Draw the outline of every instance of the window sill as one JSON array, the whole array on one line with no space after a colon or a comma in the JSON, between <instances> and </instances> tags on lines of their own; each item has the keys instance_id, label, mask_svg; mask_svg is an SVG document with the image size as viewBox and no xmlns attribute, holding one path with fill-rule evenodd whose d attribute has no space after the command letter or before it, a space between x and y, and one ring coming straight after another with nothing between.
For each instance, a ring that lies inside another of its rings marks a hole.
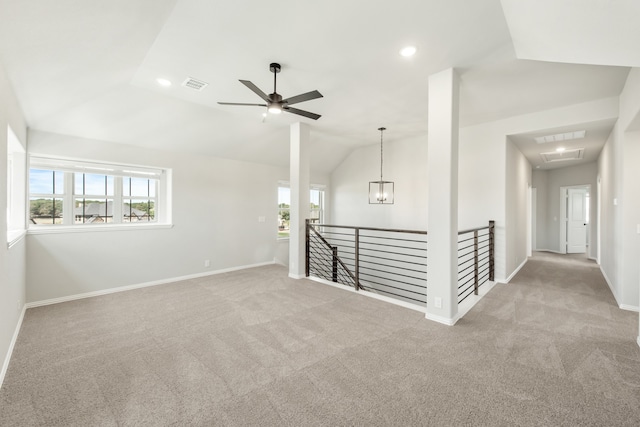
<instances>
[{"instance_id":1,"label":"window sill","mask_svg":"<svg viewBox=\"0 0 640 427\"><path fill-rule=\"evenodd\" d=\"M140 230L161 229L169 229L173 227L173 224L143 224L128 225L123 224L119 225L113 225L101 226L97 225L91 226L84 225L68 226L50 226L30 227L26 233L30 235L35 234L54 234L67 233L90 232L99 232L122 231Z\"/></svg>"},{"instance_id":2,"label":"window sill","mask_svg":"<svg viewBox=\"0 0 640 427\"><path fill-rule=\"evenodd\" d=\"M7 236L7 248L11 248L26 236L27 231L28 230L24 229L22 230L18 230L8 231Z\"/></svg>"}]
</instances>

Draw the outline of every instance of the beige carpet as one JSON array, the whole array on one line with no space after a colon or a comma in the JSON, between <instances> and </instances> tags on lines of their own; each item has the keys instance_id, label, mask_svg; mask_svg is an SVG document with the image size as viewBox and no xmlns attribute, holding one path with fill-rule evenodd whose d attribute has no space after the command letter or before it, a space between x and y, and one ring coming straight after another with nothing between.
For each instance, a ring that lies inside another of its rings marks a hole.
<instances>
[{"instance_id":1,"label":"beige carpet","mask_svg":"<svg viewBox=\"0 0 640 427\"><path fill-rule=\"evenodd\" d=\"M453 328L427 321L420 313L316 283L288 279L284 267L270 266L28 310L0 396L0 426L229 425L233 426L446 425L567 425L636 426L640 424L640 349L635 341L638 334L638 314L618 309L596 265L579 258L537 253L508 285L499 284Z\"/></svg>"}]
</instances>

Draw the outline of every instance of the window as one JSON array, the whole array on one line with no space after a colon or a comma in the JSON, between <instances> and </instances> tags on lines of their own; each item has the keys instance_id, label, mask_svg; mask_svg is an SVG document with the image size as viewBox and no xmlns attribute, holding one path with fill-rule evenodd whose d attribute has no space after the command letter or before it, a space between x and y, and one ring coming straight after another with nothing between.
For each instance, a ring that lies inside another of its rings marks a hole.
<instances>
[{"instance_id":1,"label":"window","mask_svg":"<svg viewBox=\"0 0 640 427\"><path fill-rule=\"evenodd\" d=\"M278 238L288 238L290 234L290 205L291 201L290 189L287 183L280 183L278 189ZM309 217L312 222L321 223L324 221L324 186L312 185L310 191L310 208Z\"/></svg>"},{"instance_id":2,"label":"window","mask_svg":"<svg viewBox=\"0 0 640 427\"><path fill-rule=\"evenodd\" d=\"M10 243L17 241L24 233L26 228L25 196L26 192L26 156L24 148L11 128L7 126L7 233L7 242Z\"/></svg>"},{"instance_id":3,"label":"window","mask_svg":"<svg viewBox=\"0 0 640 427\"><path fill-rule=\"evenodd\" d=\"M290 234L290 188L287 186L282 186L282 185L278 187L278 238L288 238Z\"/></svg>"},{"instance_id":4,"label":"window","mask_svg":"<svg viewBox=\"0 0 640 427\"><path fill-rule=\"evenodd\" d=\"M170 223L170 208L164 200L168 200L169 170L109 164L31 157L29 179L30 209L29 216L32 227L46 226L109 225L164 223Z\"/></svg>"},{"instance_id":5,"label":"window","mask_svg":"<svg viewBox=\"0 0 640 427\"><path fill-rule=\"evenodd\" d=\"M311 222L322 223L324 222L324 187L316 186L312 186L310 193L310 216Z\"/></svg>"}]
</instances>

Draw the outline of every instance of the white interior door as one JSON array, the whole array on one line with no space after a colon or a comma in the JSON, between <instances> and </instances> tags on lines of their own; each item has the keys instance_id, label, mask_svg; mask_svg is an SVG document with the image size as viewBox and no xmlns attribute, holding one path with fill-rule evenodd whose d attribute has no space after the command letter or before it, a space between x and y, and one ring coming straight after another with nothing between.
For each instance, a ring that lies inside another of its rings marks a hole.
<instances>
[{"instance_id":1,"label":"white interior door","mask_svg":"<svg viewBox=\"0 0 640 427\"><path fill-rule=\"evenodd\" d=\"M587 240L587 222L586 189L573 189L568 189L567 206L567 253L585 253Z\"/></svg>"}]
</instances>

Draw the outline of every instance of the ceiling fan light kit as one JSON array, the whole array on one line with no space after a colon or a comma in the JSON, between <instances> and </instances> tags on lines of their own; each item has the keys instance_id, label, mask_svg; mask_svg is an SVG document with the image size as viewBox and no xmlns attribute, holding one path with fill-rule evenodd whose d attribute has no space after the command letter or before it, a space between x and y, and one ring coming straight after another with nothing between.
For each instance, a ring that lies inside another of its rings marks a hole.
<instances>
[{"instance_id":1,"label":"ceiling fan light kit","mask_svg":"<svg viewBox=\"0 0 640 427\"><path fill-rule=\"evenodd\" d=\"M267 107L268 112L274 114L279 114L284 111L285 112L295 114L315 120L319 119L321 115L291 107L290 105L323 97L317 90L298 95L284 99L277 92L277 75L281 70L281 65L277 63L271 63L269 69L274 75L274 92L268 95L251 82L247 80L238 80L260 97L266 103L264 104L217 102L221 105L248 106L254 106Z\"/></svg>"},{"instance_id":2,"label":"ceiling fan light kit","mask_svg":"<svg viewBox=\"0 0 640 427\"><path fill-rule=\"evenodd\" d=\"M378 128L381 134L380 143L380 181L373 181L369 182L369 204L394 204L394 182L390 181L383 181L383 131L387 129L383 127Z\"/></svg>"}]
</instances>

